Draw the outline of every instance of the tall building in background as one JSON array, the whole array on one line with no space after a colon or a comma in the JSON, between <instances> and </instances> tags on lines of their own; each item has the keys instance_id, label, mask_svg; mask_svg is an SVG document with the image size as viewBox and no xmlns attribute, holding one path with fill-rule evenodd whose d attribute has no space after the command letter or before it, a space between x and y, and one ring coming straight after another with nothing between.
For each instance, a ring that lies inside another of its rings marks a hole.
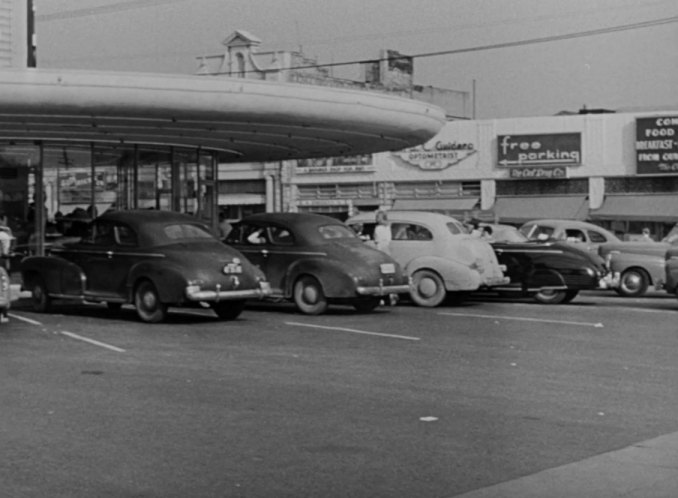
<instances>
[{"instance_id":1,"label":"tall building in background","mask_svg":"<svg viewBox=\"0 0 678 498\"><path fill-rule=\"evenodd\" d=\"M11 67L15 68L36 67L33 5L33 0L0 0L0 67L5 68Z\"/></svg>"}]
</instances>

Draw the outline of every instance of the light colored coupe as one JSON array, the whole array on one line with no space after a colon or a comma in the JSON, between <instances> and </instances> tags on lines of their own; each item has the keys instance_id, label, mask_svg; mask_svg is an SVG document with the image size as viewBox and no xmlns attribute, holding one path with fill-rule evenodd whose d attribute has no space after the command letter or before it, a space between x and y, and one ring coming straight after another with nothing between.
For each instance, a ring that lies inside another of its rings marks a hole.
<instances>
[{"instance_id":1,"label":"light colored coupe","mask_svg":"<svg viewBox=\"0 0 678 498\"><path fill-rule=\"evenodd\" d=\"M387 211L391 232L390 254L411 275L413 284L410 290L411 299L418 305L428 307L438 306L448 297L459 300L472 291L507 284L509 280L505 275L490 244L467 233L464 226L456 219L442 214L416 211ZM375 213L362 213L348 219L346 223L367 239L371 239L375 224Z\"/></svg>"}]
</instances>

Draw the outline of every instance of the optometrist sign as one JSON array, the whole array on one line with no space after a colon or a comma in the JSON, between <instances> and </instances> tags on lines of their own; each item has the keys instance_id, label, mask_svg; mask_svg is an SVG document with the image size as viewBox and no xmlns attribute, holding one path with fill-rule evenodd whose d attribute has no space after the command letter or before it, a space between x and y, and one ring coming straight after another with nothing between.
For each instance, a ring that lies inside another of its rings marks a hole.
<instances>
[{"instance_id":1,"label":"optometrist sign","mask_svg":"<svg viewBox=\"0 0 678 498\"><path fill-rule=\"evenodd\" d=\"M661 116L663 117L641 118L636 119L636 154L637 174L655 174L678 173L678 116Z\"/></svg>"},{"instance_id":2,"label":"optometrist sign","mask_svg":"<svg viewBox=\"0 0 678 498\"><path fill-rule=\"evenodd\" d=\"M581 133L560 133L558 134L521 135L498 135L497 140L497 159L499 167L548 167L577 166L581 165Z\"/></svg>"}]
</instances>

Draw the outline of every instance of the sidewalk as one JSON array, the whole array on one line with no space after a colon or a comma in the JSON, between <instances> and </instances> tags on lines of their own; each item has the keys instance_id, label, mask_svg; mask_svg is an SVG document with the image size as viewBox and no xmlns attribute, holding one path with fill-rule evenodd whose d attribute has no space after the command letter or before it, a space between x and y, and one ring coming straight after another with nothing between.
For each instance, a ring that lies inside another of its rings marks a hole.
<instances>
[{"instance_id":1,"label":"sidewalk","mask_svg":"<svg viewBox=\"0 0 678 498\"><path fill-rule=\"evenodd\" d=\"M456 498L646 498L678 498L678 432L635 444L617 451L606 453L574 463L546 470L535 474L460 495Z\"/></svg>"}]
</instances>

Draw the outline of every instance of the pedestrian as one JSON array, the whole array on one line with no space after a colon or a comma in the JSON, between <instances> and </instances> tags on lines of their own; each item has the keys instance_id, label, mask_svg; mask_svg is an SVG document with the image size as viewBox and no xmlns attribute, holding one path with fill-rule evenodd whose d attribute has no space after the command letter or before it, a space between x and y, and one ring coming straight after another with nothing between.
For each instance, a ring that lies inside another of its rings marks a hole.
<instances>
[{"instance_id":1,"label":"pedestrian","mask_svg":"<svg viewBox=\"0 0 678 498\"><path fill-rule=\"evenodd\" d=\"M650 233L651 233L649 228L646 227L642 229L642 238L641 240L645 242L655 242Z\"/></svg>"},{"instance_id":2,"label":"pedestrian","mask_svg":"<svg viewBox=\"0 0 678 498\"><path fill-rule=\"evenodd\" d=\"M390 245L392 238L391 229L386 212L382 210L376 211L376 225L374 229L373 238L376 248L390 255Z\"/></svg>"},{"instance_id":3,"label":"pedestrian","mask_svg":"<svg viewBox=\"0 0 678 498\"><path fill-rule=\"evenodd\" d=\"M0 212L0 273L3 273L5 278L9 281L9 260L11 252L11 245L13 238L11 230L8 225L6 213ZM8 314L9 305L1 310L0 311L0 323L6 323L9 321Z\"/></svg>"}]
</instances>

